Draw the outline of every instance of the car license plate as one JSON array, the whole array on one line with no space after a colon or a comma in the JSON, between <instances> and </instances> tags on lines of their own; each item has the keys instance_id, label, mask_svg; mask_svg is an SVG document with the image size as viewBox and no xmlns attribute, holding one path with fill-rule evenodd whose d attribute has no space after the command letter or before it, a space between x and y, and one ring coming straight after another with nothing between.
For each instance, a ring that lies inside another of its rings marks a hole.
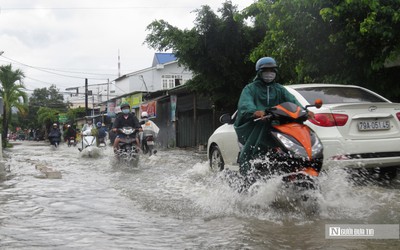
<instances>
[{"instance_id":1,"label":"car license plate","mask_svg":"<svg viewBox=\"0 0 400 250\"><path fill-rule=\"evenodd\" d=\"M390 128L390 122L388 121L360 121L358 124L358 129L361 131L380 130L389 130Z\"/></svg>"}]
</instances>

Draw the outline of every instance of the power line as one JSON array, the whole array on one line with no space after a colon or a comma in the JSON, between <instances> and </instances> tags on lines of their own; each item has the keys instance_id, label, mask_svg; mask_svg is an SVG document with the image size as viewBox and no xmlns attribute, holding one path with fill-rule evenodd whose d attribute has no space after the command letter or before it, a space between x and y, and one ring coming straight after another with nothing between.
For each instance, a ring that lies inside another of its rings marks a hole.
<instances>
[{"instance_id":1,"label":"power line","mask_svg":"<svg viewBox=\"0 0 400 250\"><path fill-rule=\"evenodd\" d=\"M83 80L87 78L87 79L94 80L108 80L104 78L96 78L84 76L75 76L62 74L54 72L47 70L42 69L42 68L29 65L4 56L2 54L1 57L3 57L9 60L19 64L33 69L51 74L57 75L60 76L72 78L81 79ZM84 73L89 75L90 75L90 73ZM91 74L93 75L95 75L96 74Z\"/></svg>"},{"instance_id":2,"label":"power line","mask_svg":"<svg viewBox=\"0 0 400 250\"><path fill-rule=\"evenodd\" d=\"M51 85L56 85L56 84L48 82L33 78L29 77L25 77L26 79L30 79L36 81L46 84ZM63 87L67 87L62 85L61 85ZM58 87L60 84L57 84Z\"/></svg>"},{"instance_id":3,"label":"power line","mask_svg":"<svg viewBox=\"0 0 400 250\"><path fill-rule=\"evenodd\" d=\"M182 6L128 6L126 7L18 7L0 8L3 11L9 11L22 10L26 11L37 10L119 10L140 9L188 9L192 9L196 7Z\"/></svg>"}]
</instances>

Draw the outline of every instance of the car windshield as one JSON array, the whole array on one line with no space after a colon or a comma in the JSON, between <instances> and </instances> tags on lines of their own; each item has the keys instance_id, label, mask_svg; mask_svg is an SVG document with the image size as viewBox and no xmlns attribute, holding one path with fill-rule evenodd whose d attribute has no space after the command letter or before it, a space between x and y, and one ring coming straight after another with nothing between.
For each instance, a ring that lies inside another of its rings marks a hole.
<instances>
[{"instance_id":1,"label":"car windshield","mask_svg":"<svg viewBox=\"0 0 400 250\"><path fill-rule=\"evenodd\" d=\"M317 99L321 99L324 104L347 103L359 103L382 102L387 102L387 101L378 96L359 88L345 87L308 87L304 88L299 88L295 89L310 103L313 103Z\"/></svg>"}]
</instances>

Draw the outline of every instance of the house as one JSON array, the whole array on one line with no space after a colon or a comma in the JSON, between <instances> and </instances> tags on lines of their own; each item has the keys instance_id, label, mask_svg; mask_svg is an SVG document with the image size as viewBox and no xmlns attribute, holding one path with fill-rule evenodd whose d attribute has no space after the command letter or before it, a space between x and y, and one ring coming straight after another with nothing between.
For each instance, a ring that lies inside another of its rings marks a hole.
<instances>
[{"instance_id":1,"label":"house","mask_svg":"<svg viewBox=\"0 0 400 250\"><path fill-rule=\"evenodd\" d=\"M162 147L196 147L200 145L206 145L208 138L214 130L217 123L215 118L219 115L214 110L211 102L208 97L198 95L187 88L185 84L187 80L192 79L192 73L180 65L174 55L170 53L155 53L151 67L124 75L114 80L116 97L112 97L108 101L101 103L100 111L107 112L108 117L114 118L119 111L119 105L123 102L128 102L139 119L142 111L147 111L150 117L160 128L160 132L157 141Z\"/></svg>"},{"instance_id":2,"label":"house","mask_svg":"<svg viewBox=\"0 0 400 250\"><path fill-rule=\"evenodd\" d=\"M155 53L151 67L130 73L124 75L114 80L115 88L115 95L119 96L136 91L151 92L169 89L185 84L187 80L192 79L192 74L190 71L179 65L178 61L173 53Z\"/></svg>"}]
</instances>

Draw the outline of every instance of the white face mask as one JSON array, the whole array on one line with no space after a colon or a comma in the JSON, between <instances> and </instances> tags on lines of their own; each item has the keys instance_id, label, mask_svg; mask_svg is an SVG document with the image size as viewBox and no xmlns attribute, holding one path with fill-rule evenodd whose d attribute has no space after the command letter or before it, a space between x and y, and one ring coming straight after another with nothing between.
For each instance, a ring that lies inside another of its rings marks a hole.
<instances>
[{"instance_id":1,"label":"white face mask","mask_svg":"<svg viewBox=\"0 0 400 250\"><path fill-rule=\"evenodd\" d=\"M261 76L263 80L267 83L268 83L272 82L275 78L276 77L276 73L274 72L262 72Z\"/></svg>"}]
</instances>

